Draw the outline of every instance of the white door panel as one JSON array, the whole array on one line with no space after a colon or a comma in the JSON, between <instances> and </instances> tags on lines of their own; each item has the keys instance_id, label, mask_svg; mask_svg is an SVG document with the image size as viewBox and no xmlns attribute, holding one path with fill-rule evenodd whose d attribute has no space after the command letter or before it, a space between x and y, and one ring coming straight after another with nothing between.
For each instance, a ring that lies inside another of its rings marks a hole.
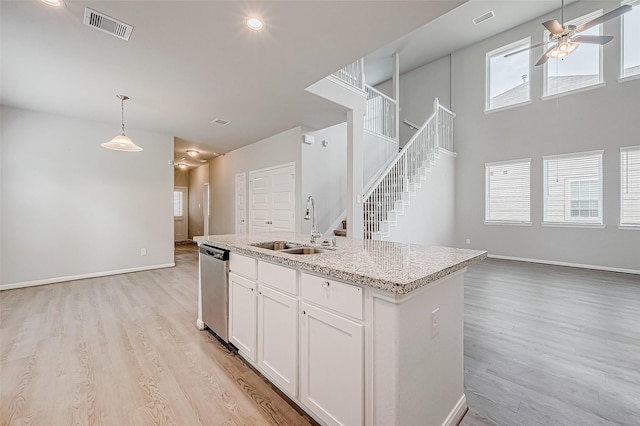
<instances>
[{"instance_id":1,"label":"white door panel","mask_svg":"<svg viewBox=\"0 0 640 426\"><path fill-rule=\"evenodd\" d=\"M240 173L236 175L235 182L235 207L236 211L235 216L235 234L242 235L246 233L246 173Z\"/></svg>"},{"instance_id":2,"label":"white door panel","mask_svg":"<svg viewBox=\"0 0 640 426\"><path fill-rule=\"evenodd\" d=\"M293 164L257 171L250 172L250 227L252 232L293 231L295 224L295 168Z\"/></svg>"}]
</instances>

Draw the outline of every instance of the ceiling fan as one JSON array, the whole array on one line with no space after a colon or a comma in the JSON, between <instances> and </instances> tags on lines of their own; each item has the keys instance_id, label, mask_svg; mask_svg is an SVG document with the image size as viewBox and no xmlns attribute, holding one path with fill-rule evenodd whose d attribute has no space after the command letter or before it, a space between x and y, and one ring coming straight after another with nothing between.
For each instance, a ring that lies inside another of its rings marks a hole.
<instances>
[{"instance_id":1,"label":"ceiling fan","mask_svg":"<svg viewBox=\"0 0 640 426\"><path fill-rule=\"evenodd\" d=\"M560 59L566 57L576 49L580 43L603 45L612 40L614 36L578 35L582 32L602 23L628 12L633 8L629 5L623 5L605 14L579 26L573 25L564 25L564 0L562 0L561 18L562 24L555 19L544 22L541 24L550 32L548 41L538 43L523 49L508 53L503 56L508 57L534 48L553 43L553 46L548 49L542 56L535 65L538 66L543 65L550 58Z\"/></svg>"}]
</instances>

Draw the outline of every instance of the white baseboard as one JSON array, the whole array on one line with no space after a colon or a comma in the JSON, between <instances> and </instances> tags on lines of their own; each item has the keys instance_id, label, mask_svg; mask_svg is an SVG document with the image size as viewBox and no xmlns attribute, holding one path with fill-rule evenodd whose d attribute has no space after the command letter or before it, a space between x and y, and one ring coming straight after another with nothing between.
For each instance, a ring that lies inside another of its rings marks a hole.
<instances>
[{"instance_id":1,"label":"white baseboard","mask_svg":"<svg viewBox=\"0 0 640 426\"><path fill-rule=\"evenodd\" d=\"M205 329L205 324L199 317L196 322L196 326L198 330L202 330L201 331Z\"/></svg>"},{"instance_id":2,"label":"white baseboard","mask_svg":"<svg viewBox=\"0 0 640 426\"><path fill-rule=\"evenodd\" d=\"M466 397L464 393L458 402L443 423L442 426L457 426L460 422L468 410L468 406L466 402Z\"/></svg>"},{"instance_id":3,"label":"white baseboard","mask_svg":"<svg viewBox=\"0 0 640 426\"><path fill-rule=\"evenodd\" d=\"M581 264L566 262L553 261L541 259L522 258L518 257L507 256L491 254L487 254L489 258L527 262L571 267L586 269L599 270L603 271L624 273L633 274L640 274L640 270L627 269L595 265Z\"/></svg>"},{"instance_id":4,"label":"white baseboard","mask_svg":"<svg viewBox=\"0 0 640 426\"><path fill-rule=\"evenodd\" d=\"M166 263L168 264L163 264L141 267L92 273L61 277L15 283L4 284L0 285L0 291L21 288L43 285L63 282L70 281L114 275L164 268L174 267L176 263Z\"/></svg>"}]
</instances>

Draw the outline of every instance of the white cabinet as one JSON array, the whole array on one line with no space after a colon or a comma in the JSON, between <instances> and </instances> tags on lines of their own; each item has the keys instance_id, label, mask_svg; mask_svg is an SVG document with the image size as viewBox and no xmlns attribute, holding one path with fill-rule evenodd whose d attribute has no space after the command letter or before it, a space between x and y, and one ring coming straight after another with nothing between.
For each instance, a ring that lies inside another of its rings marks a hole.
<instances>
[{"instance_id":1,"label":"white cabinet","mask_svg":"<svg viewBox=\"0 0 640 426\"><path fill-rule=\"evenodd\" d=\"M256 305L256 283L233 273L229 273L229 342L236 346L243 356L254 362L256 361L256 318L257 314Z\"/></svg>"},{"instance_id":2,"label":"white cabinet","mask_svg":"<svg viewBox=\"0 0 640 426\"><path fill-rule=\"evenodd\" d=\"M364 410L364 326L358 323L320 308L303 302L301 306L300 365L301 402L323 421L330 425L354 426L363 424Z\"/></svg>"},{"instance_id":3,"label":"white cabinet","mask_svg":"<svg viewBox=\"0 0 640 426\"><path fill-rule=\"evenodd\" d=\"M258 365L262 372L292 396L298 397L298 302L296 298L261 284L259 285L258 308Z\"/></svg>"}]
</instances>

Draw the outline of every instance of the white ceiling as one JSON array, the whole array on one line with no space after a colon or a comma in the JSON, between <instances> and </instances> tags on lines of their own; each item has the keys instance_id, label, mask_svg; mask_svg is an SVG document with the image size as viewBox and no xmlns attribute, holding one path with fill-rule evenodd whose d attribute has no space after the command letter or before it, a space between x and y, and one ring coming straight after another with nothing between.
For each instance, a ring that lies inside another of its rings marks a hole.
<instances>
[{"instance_id":1,"label":"white ceiling","mask_svg":"<svg viewBox=\"0 0 640 426\"><path fill-rule=\"evenodd\" d=\"M2 91L0 101L4 105L112 123L116 134L120 127L120 106L117 93L131 97L125 104L125 119L130 137L135 140L135 127L172 134L184 144L206 151L225 152L297 126L315 129L345 121L345 109L304 91L310 85L345 65L450 10L465 0L429 1L137 1L68 1L65 9L54 9L36 0L2 0L1 6ZM135 27L129 41L125 41L82 24L85 5ZM248 15L259 15L267 24L263 32L251 32L243 24ZM224 128L209 123L216 118L228 119L232 123Z\"/></svg>"},{"instance_id":2,"label":"white ceiling","mask_svg":"<svg viewBox=\"0 0 640 426\"><path fill-rule=\"evenodd\" d=\"M395 52L399 52L400 72L402 73L412 70L475 43L500 33L560 8L561 0L471 0L414 31L379 49L365 57L365 72L368 84L375 85L390 78L392 71L391 55ZM493 10L496 16L476 26L471 20ZM577 0L566 0L565 4L573 3Z\"/></svg>"},{"instance_id":3,"label":"white ceiling","mask_svg":"<svg viewBox=\"0 0 640 426\"><path fill-rule=\"evenodd\" d=\"M392 52L400 51L401 73L411 70L456 50L558 8L560 0L472 0L459 7L466 0L360 1L186 1L68 1L65 9L53 9L36 0L1 0L1 87L0 102L4 105L112 123L116 134L119 130L120 106L116 94L125 94L131 98L125 105L128 133L135 141L135 127L176 136L176 157L189 148L200 149L203 158L210 158L214 152L223 153L297 126L316 130L345 120L345 109L307 92L303 89L363 55L367 57L367 80L371 85L389 78ZM125 41L82 25L85 5L134 26L131 40ZM267 26L263 32L250 32L243 24L248 15L262 16ZM492 9L496 17L478 26L472 24L471 19ZM210 123L219 117L231 121L230 126L220 127Z\"/></svg>"}]
</instances>

